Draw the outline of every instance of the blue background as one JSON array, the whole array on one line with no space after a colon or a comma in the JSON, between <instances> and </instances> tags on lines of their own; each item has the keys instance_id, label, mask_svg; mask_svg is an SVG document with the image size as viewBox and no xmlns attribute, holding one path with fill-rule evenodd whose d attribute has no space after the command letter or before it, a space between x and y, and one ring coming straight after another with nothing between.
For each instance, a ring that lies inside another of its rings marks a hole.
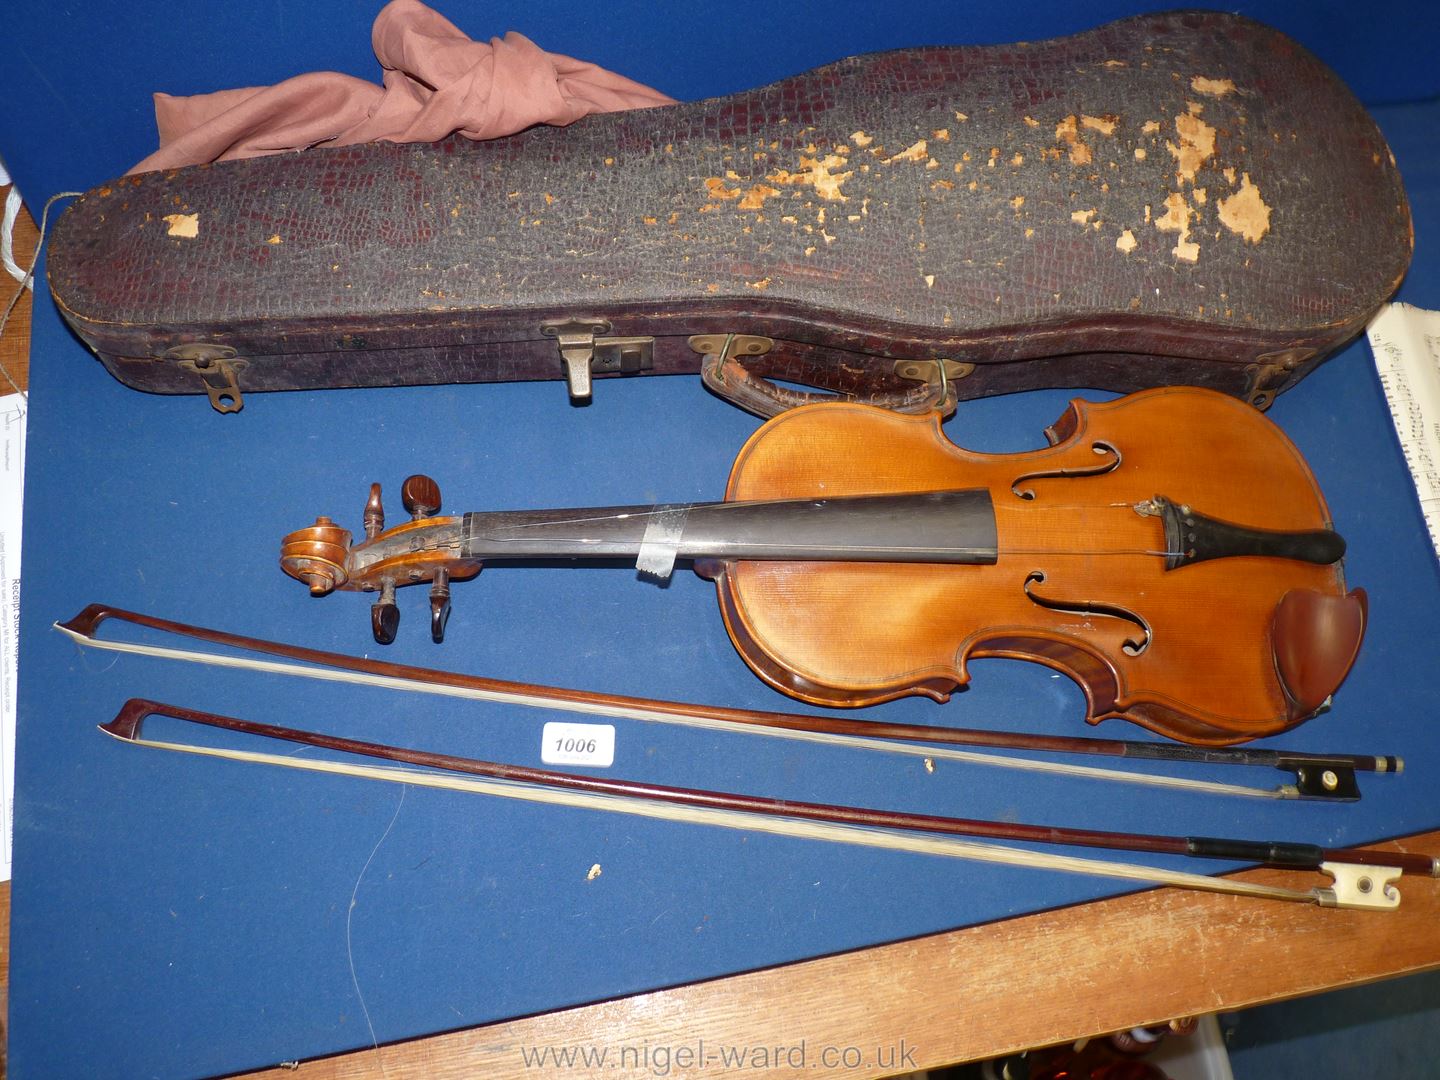
<instances>
[{"instance_id":1,"label":"blue background","mask_svg":"<svg viewBox=\"0 0 1440 1080\"><path fill-rule=\"evenodd\" d=\"M219 417L202 397L153 398L122 387L72 338L42 294L34 316L13 927L11 1066L17 1076L185 1075L230 1071L370 1044L356 983L382 1042L793 960L1106 895L1110 883L556 809L166 755L124 747L94 732L129 696L144 695L234 715L531 764L547 714L231 673L81 651L47 628L92 601L348 652L373 652L365 600L347 594L315 602L276 568L278 538L324 512L356 530L369 481L385 483L397 519L399 480L417 470L437 478L452 510L719 498L732 457L757 422L680 378L601 382L591 407L570 408L560 383L253 395L239 415ZM914 761L619 722L616 775L788 797L1120 829L1155 828L1348 844L1440 826L1434 794L1438 573L1365 345L1352 346L1278 401L1271 412L1312 463L1349 547L1348 578L1371 591L1372 631L1334 710L1277 742L1298 749L1402 753L1411 767L1402 777L1368 778L1360 806L1275 805L1044 781L943 763L932 776ZM54 191L89 187L122 171L154 148L149 92L195 93L330 68L374 79L369 6L329 2L261 6L83 2L10 10L0 54L0 151L34 209ZM434 648L423 630L424 589L402 592L402 634L387 658L564 685L757 707L791 707L750 675L724 635L710 585L684 573L660 590L624 570L493 569L457 589L447 644ZM722 9L556 2L511 9L440 9L474 37L518 29L549 49L591 59L685 99L747 88L853 53L914 44L1006 41L1072 32L1138 10L1134 4L962 6L728 4ZM1402 3L1242 6L1308 44L1376 108L1413 198L1418 250L1401 298L1440 308L1440 161L1435 104L1440 79L1424 51L1437 20ZM915 700L875 711L898 720L1077 733L1082 709L1076 687L1038 667L994 661L974 665L975 686L944 708ZM1034 448L1072 393L1054 390L964 405L947 430L962 446L993 451Z\"/></svg>"}]
</instances>

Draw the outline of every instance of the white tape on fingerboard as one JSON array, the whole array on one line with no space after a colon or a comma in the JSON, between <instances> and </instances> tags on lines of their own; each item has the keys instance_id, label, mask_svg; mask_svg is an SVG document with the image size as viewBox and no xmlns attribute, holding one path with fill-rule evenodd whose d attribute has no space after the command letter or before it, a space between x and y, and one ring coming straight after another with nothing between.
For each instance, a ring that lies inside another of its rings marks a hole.
<instances>
[{"instance_id":1,"label":"white tape on fingerboard","mask_svg":"<svg viewBox=\"0 0 1440 1080\"><path fill-rule=\"evenodd\" d=\"M660 581L668 580L673 571L689 510L683 506L657 506L650 513L637 555L636 566L638 575Z\"/></svg>"}]
</instances>

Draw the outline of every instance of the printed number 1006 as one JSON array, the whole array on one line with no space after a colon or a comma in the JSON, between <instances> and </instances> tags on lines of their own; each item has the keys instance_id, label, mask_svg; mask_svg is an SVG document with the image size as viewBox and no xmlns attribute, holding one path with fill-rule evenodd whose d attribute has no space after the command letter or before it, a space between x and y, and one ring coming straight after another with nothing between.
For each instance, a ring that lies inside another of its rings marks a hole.
<instances>
[{"instance_id":1,"label":"printed number 1006","mask_svg":"<svg viewBox=\"0 0 1440 1080\"><path fill-rule=\"evenodd\" d=\"M606 768L613 764L615 749L615 728L611 725L552 722L545 724L542 735L541 758L544 763L588 766Z\"/></svg>"}]
</instances>

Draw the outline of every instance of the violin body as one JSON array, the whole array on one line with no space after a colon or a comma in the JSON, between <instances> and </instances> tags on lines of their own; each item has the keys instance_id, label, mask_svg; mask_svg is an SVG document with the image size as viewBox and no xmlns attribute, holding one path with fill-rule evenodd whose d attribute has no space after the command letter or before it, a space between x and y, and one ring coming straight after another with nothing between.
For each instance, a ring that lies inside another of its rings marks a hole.
<instances>
[{"instance_id":1,"label":"violin body","mask_svg":"<svg viewBox=\"0 0 1440 1080\"><path fill-rule=\"evenodd\" d=\"M1100 404L1076 400L1048 432L1048 449L1009 455L972 454L946 439L937 419L844 405L798 410L770 421L742 449L729 480L727 499L829 497L866 491L985 486L993 498L1000 556L990 565L940 566L746 561L715 567L720 603L731 638L754 672L781 691L815 704L858 706L920 693L942 701L970 679L969 660L994 657L1035 661L1067 674L1083 688L1090 722L1119 716L1185 742L1227 743L1274 734L1315 714L1348 673L1364 632L1364 592L1347 593L1341 566L1255 556L1216 558L1170 569L1152 553L1166 550L1162 521L1134 509L1159 494L1205 513L1264 529L1290 531L1329 528L1329 512L1309 467L1279 428L1236 399L1197 389L1163 387Z\"/></svg>"},{"instance_id":2,"label":"violin body","mask_svg":"<svg viewBox=\"0 0 1440 1080\"><path fill-rule=\"evenodd\" d=\"M973 658L1036 661L1073 678L1084 691L1090 722L1118 716L1188 743L1225 744L1275 734L1320 711L1348 673L1364 634L1364 592L1347 590L1340 562L1343 546L1309 467L1281 430L1234 397L1195 388L1159 388L1100 404L1075 400L1047 434L1046 449L1001 455L967 452L945 437L938 415L910 416L855 403L814 404L779 415L757 430L736 459L723 503L433 516L440 494L426 477L406 480L405 501L416 520L385 531L377 484L372 489L362 544L327 518L284 538L281 565L318 595L337 588L381 593L371 612L377 641L394 639L396 585L431 581L431 634L440 641L449 607L449 583L503 558L635 558L642 571L665 575L678 556L715 581L726 628L744 660L767 683L796 698L826 706L864 706L918 693L941 701L968 682Z\"/></svg>"}]
</instances>

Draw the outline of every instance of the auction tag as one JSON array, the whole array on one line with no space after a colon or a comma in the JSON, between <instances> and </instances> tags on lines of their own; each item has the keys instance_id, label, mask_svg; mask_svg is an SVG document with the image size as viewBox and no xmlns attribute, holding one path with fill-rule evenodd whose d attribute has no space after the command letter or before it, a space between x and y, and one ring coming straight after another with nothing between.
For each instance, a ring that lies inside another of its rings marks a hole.
<instances>
[{"instance_id":1,"label":"auction tag","mask_svg":"<svg viewBox=\"0 0 1440 1080\"><path fill-rule=\"evenodd\" d=\"M543 763L608 768L614 763L615 729L612 725L548 722L543 726L541 756Z\"/></svg>"}]
</instances>

